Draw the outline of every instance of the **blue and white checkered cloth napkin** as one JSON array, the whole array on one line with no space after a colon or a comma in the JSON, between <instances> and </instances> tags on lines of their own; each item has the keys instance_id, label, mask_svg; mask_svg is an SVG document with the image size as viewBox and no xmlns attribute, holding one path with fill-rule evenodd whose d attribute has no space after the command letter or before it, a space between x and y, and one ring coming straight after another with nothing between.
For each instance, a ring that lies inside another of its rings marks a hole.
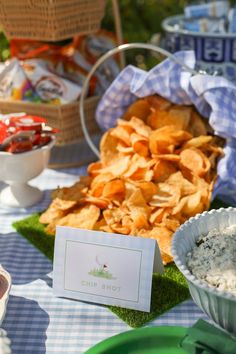
<instances>
[{"instance_id":1,"label":"blue and white checkered cloth napkin","mask_svg":"<svg viewBox=\"0 0 236 354\"><path fill-rule=\"evenodd\" d=\"M154 94L158 94L176 104L194 105L199 112L205 117L209 119L209 122L216 134L226 138L225 155L220 161L218 165L218 178L214 189L213 198L217 196L231 204L236 206L236 86L225 78L199 74L193 75L177 63L172 59L167 59L147 72L130 65L123 69L105 93L98 106L96 113L96 119L101 128L105 130L115 125L116 120L124 113L129 105L138 98ZM195 67L195 56L193 51L184 51L174 54L183 63L192 69Z\"/></svg>"}]
</instances>

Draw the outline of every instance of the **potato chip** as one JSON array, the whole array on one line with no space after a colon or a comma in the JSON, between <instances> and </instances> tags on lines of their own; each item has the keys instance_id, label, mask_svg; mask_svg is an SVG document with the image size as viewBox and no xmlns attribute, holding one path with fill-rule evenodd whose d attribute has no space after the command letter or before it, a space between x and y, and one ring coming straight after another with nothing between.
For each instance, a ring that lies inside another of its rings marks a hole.
<instances>
[{"instance_id":1,"label":"potato chip","mask_svg":"<svg viewBox=\"0 0 236 354\"><path fill-rule=\"evenodd\" d=\"M195 137L189 140L183 145L183 149L190 148L192 147L199 148L205 145L210 143L211 140L212 142L213 137L211 136L206 136L200 135L202 136Z\"/></svg>"},{"instance_id":2,"label":"potato chip","mask_svg":"<svg viewBox=\"0 0 236 354\"><path fill-rule=\"evenodd\" d=\"M66 200L58 198L55 198L54 201L54 205L56 209L64 211L69 211L69 210L77 205L83 196L81 194L81 197L77 200Z\"/></svg>"},{"instance_id":3,"label":"potato chip","mask_svg":"<svg viewBox=\"0 0 236 354\"><path fill-rule=\"evenodd\" d=\"M152 129L158 129L165 126L174 126L177 130L181 130L186 129L189 123L191 115L191 108L185 107L183 108L185 109L177 108L177 105L176 108L173 108L168 111L163 111L165 110L159 111L160 110L151 109L151 113L148 117L147 119L147 123L151 126Z\"/></svg>"},{"instance_id":4,"label":"potato chip","mask_svg":"<svg viewBox=\"0 0 236 354\"><path fill-rule=\"evenodd\" d=\"M103 216L105 221L107 225L111 225L115 223L116 222L120 222L120 221L124 215L124 214L125 213L121 214L121 211L116 209L107 209L103 211ZM117 213L118 211L118 215L116 215Z\"/></svg>"},{"instance_id":5,"label":"potato chip","mask_svg":"<svg viewBox=\"0 0 236 354\"><path fill-rule=\"evenodd\" d=\"M171 258L171 261L173 261L171 250L172 236L173 234L171 230L164 226L156 226L149 230L143 230L143 229L139 231L137 236L155 239L157 242L161 252L161 255L165 254L168 255L168 262Z\"/></svg>"},{"instance_id":6,"label":"potato chip","mask_svg":"<svg viewBox=\"0 0 236 354\"><path fill-rule=\"evenodd\" d=\"M87 191L86 185L83 183L80 182L80 181L69 187L67 187L59 188L52 193L53 200L55 198L56 198L69 201L78 201L81 197L85 195Z\"/></svg>"},{"instance_id":7,"label":"potato chip","mask_svg":"<svg viewBox=\"0 0 236 354\"><path fill-rule=\"evenodd\" d=\"M61 218L65 216L65 211L61 209L58 209L57 205L57 201L58 200L54 199L45 212L40 215L39 222L43 224L48 224L55 220L59 220Z\"/></svg>"},{"instance_id":8,"label":"potato chip","mask_svg":"<svg viewBox=\"0 0 236 354\"><path fill-rule=\"evenodd\" d=\"M139 190L139 187L135 185L134 181L133 181L129 179L125 180L125 185L126 191L125 200L129 199L130 196L137 190Z\"/></svg>"},{"instance_id":9,"label":"potato chip","mask_svg":"<svg viewBox=\"0 0 236 354\"><path fill-rule=\"evenodd\" d=\"M174 105L169 110L169 114L172 119L173 123L179 131L180 130L187 130L188 125L189 125L192 113L192 107L180 106Z\"/></svg>"},{"instance_id":10,"label":"potato chip","mask_svg":"<svg viewBox=\"0 0 236 354\"><path fill-rule=\"evenodd\" d=\"M130 233L130 229L127 225L123 225L119 223L115 223L110 226L113 232L116 233L128 235Z\"/></svg>"},{"instance_id":11,"label":"potato chip","mask_svg":"<svg viewBox=\"0 0 236 354\"><path fill-rule=\"evenodd\" d=\"M129 120L133 117L136 117L145 121L150 111L150 106L146 99L140 99L131 104L126 112L123 116L122 118L125 120Z\"/></svg>"},{"instance_id":12,"label":"potato chip","mask_svg":"<svg viewBox=\"0 0 236 354\"><path fill-rule=\"evenodd\" d=\"M170 263L173 263L173 256L169 255L162 251L161 250L161 255L163 264L164 266Z\"/></svg>"},{"instance_id":13,"label":"potato chip","mask_svg":"<svg viewBox=\"0 0 236 354\"><path fill-rule=\"evenodd\" d=\"M135 133L134 133L130 135L131 143L134 152L142 156L147 157L149 154L149 143L148 138L142 136Z\"/></svg>"},{"instance_id":14,"label":"potato chip","mask_svg":"<svg viewBox=\"0 0 236 354\"><path fill-rule=\"evenodd\" d=\"M124 174L129 167L130 165L130 157L128 156L124 156L117 158L114 162L113 160L113 165L110 160L110 165L107 166L100 169L99 172L100 173L113 173L111 174L115 177L118 177Z\"/></svg>"},{"instance_id":15,"label":"potato chip","mask_svg":"<svg viewBox=\"0 0 236 354\"><path fill-rule=\"evenodd\" d=\"M109 165L113 160L117 159L117 151L116 147L118 142L118 139L115 137L111 135L111 130L108 130L103 136L100 143L100 147L101 161L102 161L104 165Z\"/></svg>"},{"instance_id":16,"label":"potato chip","mask_svg":"<svg viewBox=\"0 0 236 354\"><path fill-rule=\"evenodd\" d=\"M207 173L210 168L210 163L208 159L199 149L195 148L187 148L189 149L184 149L180 154L180 164L179 164L181 169L185 169L189 170L192 174L200 176L202 176Z\"/></svg>"},{"instance_id":17,"label":"potato chip","mask_svg":"<svg viewBox=\"0 0 236 354\"><path fill-rule=\"evenodd\" d=\"M171 135L175 130L175 127L172 125L168 126L166 126L159 129L155 130L150 134L149 141L149 146L151 153L155 154L159 154L172 153L174 150L174 144L175 142Z\"/></svg>"},{"instance_id":18,"label":"potato chip","mask_svg":"<svg viewBox=\"0 0 236 354\"><path fill-rule=\"evenodd\" d=\"M207 135L207 132L206 121L204 122L202 118L196 110L194 109L192 112L191 117L187 131L188 130L194 136Z\"/></svg>"},{"instance_id":19,"label":"potato chip","mask_svg":"<svg viewBox=\"0 0 236 354\"><path fill-rule=\"evenodd\" d=\"M178 204L173 207L171 213L171 214L176 216L178 214L182 213L182 211L185 205L187 199L186 198L188 197L184 196L186 197L182 197L179 201Z\"/></svg>"},{"instance_id":20,"label":"potato chip","mask_svg":"<svg viewBox=\"0 0 236 354\"><path fill-rule=\"evenodd\" d=\"M103 212L104 219L108 226L111 228L112 232L115 232L129 234L131 231L132 226L133 222L129 216L127 214L127 210L124 208L115 208L108 210L108 209Z\"/></svg>"},{"instance_id":21,"label":"potato chip","mask_svg":"<svg viewBox=\"0 0 236 354\"><path fill-rule=\"evenodd\" d=\"M190 217L202 212L204 208L201 202L201 191L197 191L197 192L191 195L184 197L185 199L186 197L186 201L182 210L184 214Z\"/></svg>"},{"instance_id":22,"label":"potato chip","mask_svg":"<svg viewBox=\"0 0 236 354\"><path fill-rule=\"evenodd\" d=\"M216 177L216 169L218 158L222 156L224 140L218 137L214 137L208 123L204 121L192 106L178 106L157 95L153 95L138 100L131 105L124 117L128 120L118 119L116 127L112 128L105 133L100 144L101 160L88 166L89 177L82 176L79 182L70 187L60 188L53 193L53 200L46 212L41 215L40 222L47 224L46 233L55 234L56 225L65 225L102 231L112 233L117 233L151 238L156 239L159 245L164 265L174 260L171 254L171 245L172 235L178 227L190 217L209 208L213 187Z\"/></svg>"},{"instance_id":23,"label":"potato chip","mask_svg":"<svg viewBox=\"0 0 236 354\"><path fill-rule=\"evenodd\" d=\"M92 179L90 176L80 176L79 179L79 183L83 184L84 186L89 187L91 185Z\"/></svg>"},{"instance_id":24,"label":"potato chip","mask_svg":"<svg viewBox=\"0 0 236 354\"><path fill-rule=\"evenodd\" d=\"M211 195L212 191L213 183L207 183L204 179L194 175L193 182L197 189L198 190L201 192L201 201L206 209L208 209L210 205Z\"/></svg>"},{"instance_id":25,"label":"potato chip","mask_svg":"<svg viewBox=\"0 0 236 354\"><path fill-rule=\"evenodd\" d=\"M56 231L56 229L57 221L61 219L60 217L60 219L51 221L46 227L45 230L47 234L51 235L55 235Z\"/></svg>"},{"instance_id":26,"label":"potato chip","mask_svg":"<svg viewBox=\"0 0 236 354\"><path fill-rule=\"evenodd\" d=\"M161 224L162 225L166 227L173 232L175 232L180 225L180 223L178 219L173 217L166 213L163 218Z\"/></svg>"},{"instance_id":27,"label":"potato chip","mask_svg":"<svg viewBox=\"0 0 236 354\"><path fill-rule=\"evenodd\" d=\"M171 136L175 143L175 145L177 145L181 144L186 141L192 138L192 134L189 133L189 132L182 130L178 130L176 131L172 133L171 132Z\"/></svg>"},{"instance_id":28,"label":"potato chip","mask_svg":"<svg viewBox=\"0 0 236 354\"><path fill-rule=\"evenodd\" d=\"M106 184L107 183L113 179L114 179L114 176L112 175L113 174L108 172L103 174L98 174L98 175L94 177L91 183L91 195L95 197L100 197L102 194L104 187Z\"/></svg>"},{"instance_id":29,"label":"potato chip","mask_svg":"<svg viewBox=\"0 0 236 354\"><path fill-rule=\"evenodd\" d=\"M168 108L172 106L171 102L162 97L158 95L150 95L152 96L148 96L144 99L147 101L151 108L152 108L156 110L168 110Z\"/></svg>"},{"instance_id":30,"label":"potato chip","mask_svg":"<svg viewBox=\"0 0 236 354\"><path fill-rule=\"evenodd\" d=\"M148 138L151 132L152 131L150 127L145 124L142 120L135 117L132 117L130 121L123 121L119 119L118 118L118 122L119 126L126 127L128 126L131 127L134 131L135 132L140 135Z\"/></svg>"},{"instance_id":31,"label":"potato chip","mask_svg":"<svg viewBox=\"0 0 236 354\"><path fill-rule=\"evenodd\" d=\"M166 210L169 208L155 208L151 213L149 220L151 224L153 224L157 223L157 224L161 223L164 216L166 212Z\"/></svg>"},{"instance_id":32,"label":"potato chip","mask_svg":"<svg viewBox=\"0 0 236 354\"><path fill-rule=\"evenodd\" d=\"M80 201L84 204L92 204L102 209L108 208L111 203L111 201L109 199L100 197L100 198L87 195L87 196L82 198Z\"/></svg>"},{"instance_id":33,"label":"potato chip","mask_svg":"<svg viewBox=\"0 0 236 354\"><path fill-rule=\"evenodd\" d=\"M156 195L157 190L157 186L152 182L148 181L135 181L133 182L137 188L141 190L143 196L147 203L148 202L152 199L152 198L155 193Z\"/></svg>"},{"instance_id":34,"label":"potato chip","mask_svg":"<svg viewBox=\"0 0 236 354\"><path fill-rule=\"evenodd\" d=\"M140 190L136 190L129 198L127 201L127 206L130 211L130 216L134 223L134 226L138 228L147 227L149 226L148 222L149 216L151 211L149 206L147 204Z\"/></svg>"},{"instance_id":35,"label":"potato chip","mask_svg":"<svg viewBox=\"0 0 236 354\"><path fill-rule=\"evenodd\" d=\"M219 154L215 152L212 152L208 157L209 163L210 161L211 169L215 169L217 164L217 161L219 157Z\"/></svg>"},{"instance_id":36,"label":"potato chip","mask_svg":"<svg viewBox=\"0 0 236 354\"><path fill-rule=\"evenodd\" d=\"M185 178L184 177L180 171L179 171L170 175L170 177L165 181L169 184L171 184L178 185L180 188L181 194L181 198L183 196L192 194L196 192L197 190L196 186Z\"/></svg>"},{"instance_id":37,"label":"potato chip","mask_svg":"<svg viewBox=\"0 0 236 354\"><path fill-rule=\"evenodd\" d=\"M164 111L162 111L151 108L151 112L147 119L147 123L153 130L158 129L164 126L173 124L173 121L169 119L169 117L168 112Z\"/></svg>"},{"instance_id":38,"label":"potato chip","mask_svg":"<svg viewBox=\"0 0 236 354\"><path fill-rule=\"evenodd\" d=\"M119 199L123 200L125 195L125 184L123 180L119 178L115 179L114 179L106 183L103 189L102 195L104 198L115 199Z\"/></svg>"},{"instance_id":39,"label":"potato chip","mask_svg":"<svg viewBox=\"0 0 236 354\"><path fill-rule=\"evenodd\" d=\"M130 133L128 133L126 129L125 129L121 126L117 126L117 127L110 130L110 135L115 138L122 141L123 144L127 146L127 145L129 146L131 142L131 138Z\"/></svg>"},{"instance_id":40,"label":"potato chip","mask_svg":"<svg viewBox=\"0 0 236 354\"><path fill-rule=\"evenodd\" d=\"M106 227L107 225L107 224L103 216L101 217L100 217L94 225L93 230L98 231L103 231L103 227Z\"/></svg>"},{"instance_id":41,"label":"potato chip","mask_svg":"<svg viewBox=\"0 0 236 354\"><path fill-rule=\"evenodd\" d=\"M99 218L100 214L100 210L97 206L93 205L87 205L80 208L72 213L67 214L67 215L58 221L57 225L64 226L77 227L81 229L85 229L92 230L94 226Z\"/></svg>"},{"instance_id":42,"label":"potato chip","mask_svg":"<svg viewBox=\"0 0 236 354\"><path fill-rule=\"evenodd\" d=\"M164 160L174 162L179 162L180 160L180 156L176 154L159 154L157 155L152 155L152 157L157 159L158 160Z\"/></svg>"},{"instance_id":43,"label":"potato chip","mask_svg":"<svg viewBox=\"0 0 236 354\"><path fill-rule=\"evenodd\" d=\"M132 155L134 152L134 150L132 146L128 147L130 146L123 146L122 144L118 143L117 146L117 150L118 152L124 154L122 155L127 154Z\"/></svg>"},{"instance_id":44,"label":"potato chip","mask_svg":"<svg viewBox=\"0 0 236 354\"><path fill-rule=\"evenodd\" d=\"M134 154L129 162L129 167L125 173L122 175L126 178L131 178L139 169L139 172L151 170L149 169L155 164L155 160L151 159L147 159L137 154Z\"/></svg>"},{"instance_id":45,"label":"potato chip","mask_svg":"<svg viewBox=\"0 0 236 354\"><path fill-rule=\"evenodd\" d=\"M153 197L149 204L152 206L161 207L172 207L176 206L179 201L181 195L180 188L178 185L172 185L165 183L158 183L157 186L157 191L155 195Z\"/></svg>"},{"instance_id":46,"label":"potato chip","mask_svg":"<svg viewBox=\"0 0 236 354\"><path fill-rule=\"evenodd\" d=\"M88 167L87 169L89 176L93 178L94 177L98 175L99 175L100 171L101 168L103 167L101 162L93 162L95 163L91 163Z\"/></svg>"},{"instance_id":47,"label":"potato chip","mask_svg":"<svg viewBox=\"0 0 236 354\"><path fill-rule=\"evenodd\" d=\"M52 209L51 208L50 211L51 213L56 215L57 214L56 210L66 211L69 210L78 204L83 197L87 194L88 188L86 185L90 182L90 178L87 177L86 179L81 178L81 181L76 183L70 187L67 187L59 188L52 193L53 201L52 205L51 203ZM45 220L43 219L47 217L44 214L44 218L43 216L41 216L41 220ZM42 223L49 223L50 221L46 222L46 221ZM60 218L63 214L59 216ZM59 211L58 214L60 214ZM84 183L81 182L83 181Z\"/></svg>"},{"instance_id":48,"label":"potato chip","mask_svg":"<svg viewBox=\"0 0 236 354\"><path fill-rule=\"evenodd\" d=\"M136 181L142 180L147 182L152 180L154 172L150 169L147 167L145 168L137 168L135 172L127 177L130 179Z\"/></svg>"},{"instance_id":49,"label":"potato chip","mask_svg":"<svg viewBox=\"0 0 236 354\"><path fill-rule=\"evenodd\" d=\"M165 253L171 257L172 256L171 247L173 233L166 227L164 226L158 226L154 227L151 234L152 234L157 241L161 251Z\"/></svg>"},{"instance_id":50,"label":"potato chip","mask_svg":"<svg viewBox=\"0 0 236 354\"><path fill-rule=\"evenodd\" d=\"M154 174L153 176L153 180L158 183L159 182L163 182L171 175L177 171L177 167L175 165L168 161L162 160L158 161L157 161L153 169Z\"/></svg>"}]
</instances>

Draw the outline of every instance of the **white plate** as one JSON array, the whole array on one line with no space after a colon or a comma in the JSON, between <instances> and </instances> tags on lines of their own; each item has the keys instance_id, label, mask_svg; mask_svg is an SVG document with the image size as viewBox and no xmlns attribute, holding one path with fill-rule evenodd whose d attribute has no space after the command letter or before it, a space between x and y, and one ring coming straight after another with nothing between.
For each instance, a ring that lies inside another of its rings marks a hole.
<instances>
[{"instance_id":1,"label":"white plate","mask_svg":"<svg viewBox=\"0 0 236 354\"><path fill-rule=\"evenodd\" d=\"M2 297L0 296L0 327L1 325L3 320L6 312L7 303L8 301L11 284L12 283L10 274L0 265L0 287L1 289L1 284L5 281L2 282L3 277L7 282L6 287L4 285L4 293ZM0 291L0 295L1 295L1 290Z\"/></svg>"},{"instance_id":2,"label":"white plate","mask_svg":"<svg viewBox=\"0 0 236 354\"><path fill-rule=\"evenodd\" d=\"M11 354L11 350L10 346L11 342L9 338L7 336L7 332L4 330L0 328L0 353L3 354Z\"/></svg>"}]
</instances>

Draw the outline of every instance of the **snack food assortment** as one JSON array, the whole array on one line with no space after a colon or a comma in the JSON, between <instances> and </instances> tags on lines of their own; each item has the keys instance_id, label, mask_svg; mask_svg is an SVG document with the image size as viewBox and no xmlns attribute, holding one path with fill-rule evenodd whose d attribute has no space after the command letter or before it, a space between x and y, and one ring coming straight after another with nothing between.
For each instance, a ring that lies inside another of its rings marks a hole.
<instances>
[{"instance_id":1,"label":"snack food assortment","mask_svg":"<svg viewBox=\"0 0 236 354\"><path fill-rule=\"evenodd\" d=\"M30 101L33 102L39 101L39 97L36 92L33 86L21 66L19 61L17 59L13 59L10 63L6 64L2 70L0 74L0 98L6 99L10 98L14 100Z\"/></svg>"},{"instance_id":2,"label":"snack food assortment","mask_svg":"<svg viewBox=\"0 0 236 354\"><path fill-rule=\"evenodd\" d=\"M63 46L36 41L28 40L19 40L15 39L11 41L10 46L12 60L6 62L5 67L1 68L0 77L0 98L15 100L21 100L33 102L38 102L54 104L63 104L73 102L79 98L84 81L92 66L102 54L116 46L116 38L112 33L102 30L97 33L86 36L78 36L70 43ZM118 74L120 70L117 59L110 58L105 65L100 67L90 81L89 90L89 95L98 95L103 93Z\"/></svg>"},{"instance_id":3,"label":"snack food assortment","mask_svg":"<svg viewBox=\"0 0 236 354\"><path fill-rule=\"evenodd\" d=\"M188 218L209 208L213 186L216 178L216 166L218 158L223 154L223 139L214 136L208 123L198 113L193 106L178 106L157 95L153 95L138 100L131 104L124 115L117 121L117 125L109 130L103 135L100 145L101 159L88 166L88 176L82 176L78 182L71 187L61 188L53 192L52 201L49 207L40 217L40 222L47 225L45 230L50 234L55 234L56 225L61 225L108 232L152 238L157 239L161 252L164 264L173 261L170 248L173 232Z\"/></svg>"},{"instance_id":4,"label":"snack food assortment","mask_svg":"<svg viewBox=\"0 0 236 354\"><path fill-rule=\"evenodd\" d=\"M4 151L12 153L19 153L29 151L40 147L47 144L51 141L51 136L57 132L57 130L47 126L47 120L41 117L23 114L21 115L13 115L7 116L4 120L0 120L0 151Z\"/></svg>"},{"instance_id":5,"label":"snack food assortment","mask_svg":"<svg viewBox=\"0 0 236 354\"><path fill-rule=\"evenodd\" d=\"M81 86L63 77L58 75L58 73L51 68L46 61L38 59L30 59L32 60L27 60L22 63L22 67L28 79L31 83L35 90L37 95L41 101L47 103L56 104L72 102L77 100L80 94L81 90Z\"/></svg>"}]
</instances>

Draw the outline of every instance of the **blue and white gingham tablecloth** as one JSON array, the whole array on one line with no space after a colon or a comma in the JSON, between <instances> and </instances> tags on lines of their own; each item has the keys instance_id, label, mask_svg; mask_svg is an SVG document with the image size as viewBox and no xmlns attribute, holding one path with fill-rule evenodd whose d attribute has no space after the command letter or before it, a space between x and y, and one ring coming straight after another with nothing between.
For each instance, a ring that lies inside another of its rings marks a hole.
<instances>
[{"instance_id":1,"label":"blue and white gingham tablecloth","mask_svg":"<svg viewBox=\"0 0 236 354\"><path fill-rule=\"evenodd\" d=\"M56 353L57 354L82 353L100 341L113 335L132 329L105 307L98 305L54 297L52 293L52 263L42 254L12 228L12 222L26 217L35 212L44 210L50 202L50 191L58 186L68 186L77 180L79 175L86 174L86 167L76 169L60 170L46 170L38 177L30 182L45 191L43 200L34 207L25 209L9 209L0 207L0 262L11 275L13 280L6 316L1 326L6 330L11 341L12 354ZM151 322L148 326L168 325L191 326L200 318L206 318L202 311L189 299ZM0 188L4 185L0 184Z\"/></svg>"}]
</instances>

